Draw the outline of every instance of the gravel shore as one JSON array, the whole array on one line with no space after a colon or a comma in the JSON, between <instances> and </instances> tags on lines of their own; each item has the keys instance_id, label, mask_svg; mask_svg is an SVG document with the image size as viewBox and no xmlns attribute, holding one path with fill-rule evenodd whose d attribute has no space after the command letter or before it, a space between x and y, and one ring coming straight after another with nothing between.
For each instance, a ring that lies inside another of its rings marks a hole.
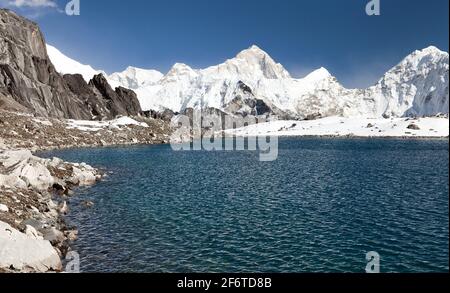
<instances>
[{"instance_id":1,"label":"gravel shore","mask_svg":"<svg viewBox=\"0 0 450 293\"><path fill-rule=\"evenodd\" d=\"M85 163L69 163L57 158L45 159L34 156L33 152L45 150L81 147L97 147L115 145L154 144L167 143L170 132L169 124L161 120L137 117L135 121L129 118L118 120L114 122L88 122L38 118L28 114L0 111L0 272L59 272L64 270L63 260L70 251L71 242L76 240L78 232L76 227L68 227L64 220L64 215L70 212L69 199L74 193L75 187L92 185L103 178L103 172ZM93 203L86 203L87 208Z\"/></svg>"}]
</instances>

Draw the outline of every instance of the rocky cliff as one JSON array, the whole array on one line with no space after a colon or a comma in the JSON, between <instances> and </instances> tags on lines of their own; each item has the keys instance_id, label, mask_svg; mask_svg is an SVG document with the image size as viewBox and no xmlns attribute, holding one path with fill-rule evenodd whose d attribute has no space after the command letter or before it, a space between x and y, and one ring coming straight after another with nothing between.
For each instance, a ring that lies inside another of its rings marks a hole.
<instances>
[{"instance_id":1,"label":"rocky cliff","mask_svg":"<svg viewBox=\"0 0 450 293\"><path fill-rule=\"evenodd\" d=\"M141 110L135 92L121 88L113 90L102 75L95 76L89 84L77 75L67 75L63 77L56 70L48 56L44 38L38 26L34 23L8 10L0 9L0 109L5 109L32 113L39 116L59 118L82 119L111 119L119 115L133 116L139 114Z\"/></svg>"}]
</instances>

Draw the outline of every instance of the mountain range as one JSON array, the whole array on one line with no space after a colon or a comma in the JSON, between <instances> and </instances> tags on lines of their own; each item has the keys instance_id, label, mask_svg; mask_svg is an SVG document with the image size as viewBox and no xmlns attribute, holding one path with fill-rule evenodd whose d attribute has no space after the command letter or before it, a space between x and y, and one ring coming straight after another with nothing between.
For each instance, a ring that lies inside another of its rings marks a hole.
<instances>
[{"instance_id":1,"label":"mountain range","mask_svg":"<svg viewBox=\"0 0 450 293\"><path fill-rule=\"evenodd\" d=\"M432 116L449 113L449 54L433 46L413 52L385 74L374 86L364 89L346 89L325 68L321 68L300 79L292 77L288 71L257 46L252 46L221 64L202 69L194 69L185 64L177 63L165 74L158 71L129 67L124 71L108 75L103 71L81 63L66 56L56 48L47 44L37 24L5 9L0 9L0 108L33 113L40 116L77 119L111 119L118 115L132 116L150 112L155 113L183 113L196 109L207 109L233 115L245 115L262 116L277 119L313 119L332 116L351 117L374 117Z\"/></svg>"},{"instance_id":2,"label":"mountain range","mask_svg":"<svg viewBox=\"0 0 450 293\"><path fill-rule=\"evenodd\" d=\"M111 74L106 78L111 85L128 88L136 92L142 109L160 111L167 109L177 112L182 112L189 108L215 108L231 114L237 113L258 115L267 114L299 119L334 116L355 117L374 117L432 116L441 113L447 114L449 110L449 54L433 46L413 52L385 74L374 86L364 89L346 89L325 68L321 68L300 79L293 78L288 71L257 46L253 46L241 52L235 57L221 64L203 69L194 69L185 64L177 63L165 75L158 71L128 67L125 71ZM61 73L75 73L78 69L87 79L94 74L104 73L89 66L83 65L67 57L62 58L63 54L53 47L48 45L49 56Z\"/></svg>"}]
</instances>

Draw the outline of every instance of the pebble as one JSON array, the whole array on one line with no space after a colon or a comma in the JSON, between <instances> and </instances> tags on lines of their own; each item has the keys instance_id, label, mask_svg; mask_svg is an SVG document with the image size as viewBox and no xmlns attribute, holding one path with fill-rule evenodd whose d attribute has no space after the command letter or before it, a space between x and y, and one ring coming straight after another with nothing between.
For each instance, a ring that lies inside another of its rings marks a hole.
<instances>
[{"instance_id":1,"label":"pebble","mask_svg":"<svg viewBox=\"0 0 450 293\"><path fill-rule=\"evenodd\" d=\"M0 204L0 212L4 212L7 213L9 212L9 208L5 205L4 204Z\"/></svg>"}]
</instances>

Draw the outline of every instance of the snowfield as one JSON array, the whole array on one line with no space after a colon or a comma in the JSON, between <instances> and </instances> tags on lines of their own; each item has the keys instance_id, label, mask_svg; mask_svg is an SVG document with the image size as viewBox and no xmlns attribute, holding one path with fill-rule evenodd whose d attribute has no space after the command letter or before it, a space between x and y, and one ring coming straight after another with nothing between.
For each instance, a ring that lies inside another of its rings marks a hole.
<instances>
[{"instance_id":1,"label":"snowfield","mask_svg":"<svg viewBox=\"0 0 450 293\"><path fill-rule=\"evenodd\" d=\"M87 132L91 131L96 132L94 131L99 131L105 128L111 128L118 129L122 126L126 126L133 125L142 127L147 128L149 127L147 123L143 122L139 122L129 117L121 117L114 120L106 121L96 121L72 120L68 120L68 124L67 129L76 129Z\"/></svg>"},{"instance_id":2,"label":"snowfield","mask_svg":"<svg viewBox=\"0 0 450 293\"><path fill-rule=\"evenodd\" d=\"M419 119L401 118L383 119L355 118L330 117L312 121L275 121L252 125L238 129L225 131L225 135L242 137L263 136L339 136L372 137L408 137L441 138L449 136L449 119L445 118L423 118Z\"/></svg>"}]
</instances>

